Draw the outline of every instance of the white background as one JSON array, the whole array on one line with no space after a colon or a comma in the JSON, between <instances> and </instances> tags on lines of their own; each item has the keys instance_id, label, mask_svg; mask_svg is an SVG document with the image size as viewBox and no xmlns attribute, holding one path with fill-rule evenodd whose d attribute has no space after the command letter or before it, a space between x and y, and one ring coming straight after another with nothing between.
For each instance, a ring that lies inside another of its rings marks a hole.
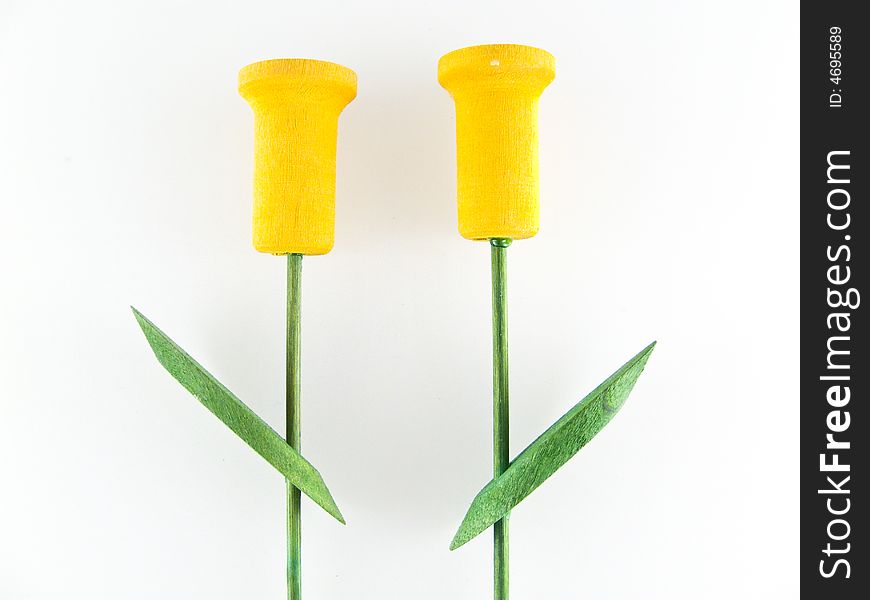
<instances>
[{"instance_id":1,"label":"white background","mask_svg":"<svg viewBox=\"0 0 870 600\"><path fill-rule=\"evenodd\" d=\"M336 249L329 255L304 260L303 450L324 475L349 522L343 528L309 502L304 503L304 588L306 598L481 599L491 597L489 533L451 554L447 546L475 492L490 478L490 315L488 246L462 240L456 231L453 104L436 80L436 60L449 50L478 43L511 42L542 46L557 56L557 76L541 102L542 227L538 236L509 249L513 454L653 338L659 345L623 411L594 441L513 512L511 582L514 599L623 598L796 598L798 593L798 10L786 1L532 2L34 2L1 0L0 5L0 487L0 599L275 599L284 597L283 480L180 387L155 361L127 306L134 303L279 431L283 425L284 260L255 252L250 245L252 116L236 89L237 69L257 59L302 56L333 60L358 71L359 96L340 117Z\"/></svg>"}]
</instances>

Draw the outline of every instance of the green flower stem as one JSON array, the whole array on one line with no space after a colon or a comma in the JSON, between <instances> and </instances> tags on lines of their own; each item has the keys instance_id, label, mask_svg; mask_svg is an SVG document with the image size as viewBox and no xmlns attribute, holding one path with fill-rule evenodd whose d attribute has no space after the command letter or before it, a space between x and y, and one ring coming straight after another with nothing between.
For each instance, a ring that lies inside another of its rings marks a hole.
<instances>
[{"instance_id":1,"label":"green flower stem","mask_svg":"<svg viewBox=\"0 0 870 600\"><path fill-rule=\"evenodd\" d=\"M503 238L492 238L490 242L491 248L493 351L493 438L494 478L499 477L509 466L509 409L507 311L506 252L512 240ZM494 524L494 600L507 600L509 596L509 513Z\"/></svg>"},{"instance_id":2,"label":"green flower stem","mask_svg":"<svg viewBox=\"0 0 870 600\"><path fill-rule=\"evenodd\" d=\"M286 441L295 451L300 451L301 433L300 394L301 338L301 270L302 254L288 254L287 259L287 305L286 354ZM301 600L301 491L287 480L287 562L288 600Z\"/></svg>"}]
</instances>

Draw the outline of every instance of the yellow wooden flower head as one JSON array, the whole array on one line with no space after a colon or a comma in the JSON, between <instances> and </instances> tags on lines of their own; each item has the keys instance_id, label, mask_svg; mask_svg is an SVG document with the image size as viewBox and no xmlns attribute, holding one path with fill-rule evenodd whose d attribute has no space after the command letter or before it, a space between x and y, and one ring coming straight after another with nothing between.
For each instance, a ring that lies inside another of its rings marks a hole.
<instances>
[{"instance_id":1,"label":"yellow wooden flower head","mask_svg":"<svg viewBox=\"0 0 870 600\"><path fill-rule=\"evenodd\" d=\"M459 231L463 237L475 240L493 238L525 239L534 236L539 228L538 98L555 76L555 58L543 49L520 45L499 44L468 47L445 54L438 63L438 78L441 85L451 93L456 106L457 164L457 184Z\"/></svg>"},{"instance_id":2,"label":"yellow wooden flower head","mask_svg":"<svg viewBox=\"0 0 870 600\"><path fill-rule=\"evenodd\" d=\"M253 242L257 251L275 254L296 254L315 255L328 253L334 245L336 159L338 117L342 110L356 96L357 76L351 69L333 63L306 59L279 59L252 63L239 72L239 91L252 107L255 118L255 150Z\"/></svg>"}]
</instances>

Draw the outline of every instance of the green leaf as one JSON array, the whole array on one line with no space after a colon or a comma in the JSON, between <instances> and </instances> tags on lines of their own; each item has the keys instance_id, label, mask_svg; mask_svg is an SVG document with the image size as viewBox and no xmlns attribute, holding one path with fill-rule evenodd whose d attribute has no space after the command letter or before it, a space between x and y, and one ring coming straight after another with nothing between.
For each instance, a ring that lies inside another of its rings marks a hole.
<instances>
[{"instance_id":1,"label":"green leaf","mask_svg":"<svg viewBox=\"0 0 870 600\"><path fill-rule=\"evenodd\" d=\"M618 370L564 415L523 451L517 457L503 474L489 482L475 497L450 546L452 551L463 545L501 519L579 451L584 446L607 424L624 403L641 373L655 345L654 341Z\"/></svg>"},{"instance_id":2,"label":"green leaf","mask_svg":"<svg viewBox=\"0 0 870 600\"><path fill-rule=\"evenodd\" d=\"M346 522L318 471L255 413L142 314L131 306L135 316L158 360L165 369L206 407L244 441L282 474L291 483L341 523Z\"/></svg>"}]
</instances>

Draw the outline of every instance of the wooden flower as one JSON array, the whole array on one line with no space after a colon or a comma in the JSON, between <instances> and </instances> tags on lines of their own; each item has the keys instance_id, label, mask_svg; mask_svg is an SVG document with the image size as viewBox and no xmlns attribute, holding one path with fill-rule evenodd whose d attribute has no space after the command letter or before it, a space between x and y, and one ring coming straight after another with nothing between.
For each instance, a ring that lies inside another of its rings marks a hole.
<instances>
[{"instance_id":1,"label":"wooden flower","mask_svg":"<svg viewBox=\"0 0 870 600\"><path fill-rule=\"evenodd\" d=\"M258 251L267 253L316 255L328 253L334 245L336 159L338 118L344 107L356 97L357 77L351 69L333 63L307 59L279 59L252 63L239 72L239 91L253 109L255 120L255 150L253 244Z\"/></svg>"},{"instance_id":2,"label":"wooden flower","mask_svg":"<svg viewBox=\"0 0 870 600\"><path fill-rule=\"evenodd\" d=\"M441 85L451 93L456 105L457 185L459 231L463 237L475 240L497 238L522 239L534 236L539 228L538 98L555 76L555 58L545 50L521 45L499 44L468 47L451 52L441 58L438 65L438 78Z\"/></svg>"}]
</instances>

